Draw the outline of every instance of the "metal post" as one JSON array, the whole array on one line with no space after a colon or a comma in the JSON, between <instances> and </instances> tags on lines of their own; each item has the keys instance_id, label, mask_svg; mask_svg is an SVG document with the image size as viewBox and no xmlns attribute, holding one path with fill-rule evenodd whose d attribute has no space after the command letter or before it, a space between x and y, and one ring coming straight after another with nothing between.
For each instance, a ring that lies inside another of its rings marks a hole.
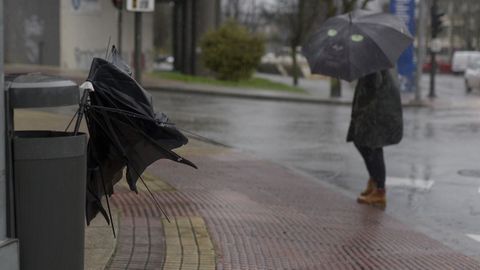
<instances>
[{"instance_id":1,"label":"metal post","mask_svg":"<svg viewBox=\"0 0 480 270\"><path fill-rule=\"evenodd\" d=\"M192 15L191 24L191 51L190 64L189 62L190 67L189 74L193 75L197 75L196 73L197 69L196 64L197 52L196 47L197 49L197 32L198 24L200 23L201 24L205 22L199 22L197 19L198 8L197 6L198 0L196 1L192 1L191 4L191 17Z\"/></svg>"},{"instance_id":2,"label":"metal post","mask_svg":"<svg viewBox=\"0 0 480 270\"><path fill-rule=\"evenodd\" d=\"M426 48L427 22L428 14L427 9L428 5L427 0L420 0L419 7L419 18L417 34L418 45L417 46L417 63L416 78L415 85L416 83L415 92L415 102L420 102L422 97L421 96L421 85L422 71L422 67L426 54Z\"/></svg>"},{"instance_id":3,"label":"metal post","mask_svg":"<svg viewBox=\"0 0 480 270\"><path fill-rule=\"evenodd\" d=\"M6 171L6 131L5 110L6 112L5 103L4 80L4 49L3 44L4 40L3 35L4 35L4 31L3 0L0 0L0 13L1 17L0 24L0 89L2 90L2 94L0 94L0 112L2 112L2 117L0 117L0 184L0 241L1 241L7 238L7 195L6 188L7 190Z\"/></svg>"},{"instance_id":4,"label":"metal post","mask_svg":"<svg viewBox=\"0 0 480 270\"><path fill-rule=\"evenodd\" d=\"M134 77L136 81L140 84L141 84L141 75L142 70L141 69L142 43L141 44L142 38L142 12L135 12L134 20L135 19L134 25L135 31L134 36L135 34L134 49Z\"/></svg>"},{"instance_id":5,"label":"metal post","mask_svg":"<svg viewBox=\"0 0 480 270\"><path fill-rule=\"evenodd\" d=\"M181 51L182 55L182 73L192 75L191 72L192 42L192 30L193 25L192 18L192 0L183 0L182 13L182 47Z\"/></svg>"},{"instance_id":6,"label":"metal post","mask_svg":"<svg viewBox=\"0 0 480 270\"><path fill-rule=\"evenodd\" d=\"M436 97L435 90L435 85L436 67L437 69L436 60L436 53L434 50L430 49L431 60L430 75L430 85L429 98L434 98ZM432 37L431 44L436 37L436 34L434 30L434 26L432 24L431 27L432 33ZM433 8L437 6L437 0L433 0L433 2L431 6L431 12L433 13ZM433 16L435 14L430 14ZM431 23L433 24L433 20Z\"/></svg>"},{"instance_id":7,"label":"metal post","mask_svg":"<svg viewBox=\"0 0 480 270\"><path fill-rule=\"evenodd\" d=\"M9 188L7 175L6 148L10 146L7 144L6 127L7 125L6 120L7 108L5 104L5 98L7 94L4 87L4 0L0 0L0 94L0 111L3 115L0 119L0 269L11 270L19 270L19 261L18 242L9 238L7 232L8 224L12 224L12 216L7 215L8 209L10 207L9 202L8 195Z\"/></svg>"},{"instance_id":8,"label":"metal post","mask_svg":"<svg viewBox=\"0 0 480 270\"><path fill-rule=\"evenodd\" d=\"M435 79L437 66L436 61L436 53L432 51L430 52L431 56L431 60L430 77L430 85L429 98L434 98L436 97L435 90Z\"/></svg>"},{"instance_id":9,"label":"metal post","mask_svg":"<svg viewBox=\"0 0 480 270\"><path fill-rule=\"evenodd\" d=\"M116 45L119 54L121 57L122 47L122 33L123 9L123 4L122 2L122 6L119 10L118 8L118 36L117 47Z\"/></svg>"},{"instance_id":10,"label":"metal post","mask_svg":"<svg viewBox=\"0 0 480 270\"><path fill-rule=\"evenodd\" d=\"M181 5L177 2L174 2L172 20L172 49L174 60L173 66L175 71L179 71L179 58L180 60L179 51L179 44L180 44L179 40L179 36L180 36L178 32L179 30L179 22L178 24L179 18L179 5Z\"/></svg>"}]
</instances>

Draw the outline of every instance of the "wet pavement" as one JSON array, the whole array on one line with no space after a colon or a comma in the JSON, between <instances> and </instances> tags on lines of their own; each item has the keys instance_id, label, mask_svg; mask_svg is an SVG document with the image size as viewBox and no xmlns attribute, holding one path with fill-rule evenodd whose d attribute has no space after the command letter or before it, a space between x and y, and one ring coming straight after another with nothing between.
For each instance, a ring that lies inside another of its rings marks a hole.
<instances>
[{"instance_id":1,"label":"wet pavement","mask_svg":"<svg viewBox=\"0 0 480 270\"><path fill-rule=\"evenodd\" d=\"M284 167L240 151L193 142L179 150L199 166L199 170L185 169L183 165L158 162L149 168L150 173L160 179L164 179L176 188L176 192L158 192L161 204L178 222L178 218L187 219L204 220L215 249L216 269L286 269L290 270L323 269L356 269L360 270L371 269L479 269L479 262L452 250L375 208L356 204L353 199L333 190L325 184ZM146 224L141 221L148 217L151 221L145 223L153 225L156 216L151 210L151 203L134 203L135 199L129 198L131 206L119 207L124 215L134 219L133 224ZM191 267L191 260L199 257L195 254L185 257L189 263L185 268L185 258L172 268L165 262L166 269L211 269ZM180 236L180 243L172 247L166 239L167 262L169 250L182 245L184 251L194 245L193 241L185 248L186 241ZM127 201L126 195L117 193L114 201L120 200ZM208 249L199 252L201 267L202 255L211 254ZM137 244L137 234L126 238ZM180 233L191 230L185 227L177 229ZM170 234L166 225L166 237ZM137 262L141 262L141 257L137 257ZM139 233L149 230L143 228ZM142 246L135 244L135 249ZM121 223L120 230L124 228Z\"/></svg>"},{"instance_id":2,"label":"wet pavement","mask_svg":"<svg viewBox=\"0 0 480 270\"><path fill-rule=\"evenodd\" d=\"M197 170L164 160L151 165L143 176L150 189L170 216L171 222L167 222L161 212L154 207L146 189L140 186L138 195L130 191L124 181L117 185L112 201L114 212L118 214L117 238L114 250L107 244L113 241L107 224L101 217L97 217L98 226L87 228L86 242L87 254L86 260L88 269L104 269L99 263L107 262L107 269L338 269L479 269L479 263L446 247L377 209L357 204L340 189L333 191L329 185L284 167L241 151L192 140L188 145L176 151L195 162L201 168ZM15 113L17 129L63 129L68 121L66 116L35 111L21 110Z\"/></svg>"},{"instance_id":3,"label":"wet pavement","mask_svg":"<svg viewBox=\"0 0 480 270\"><path fill-rule=\"evenodd\" d=\"M400 145L386 148L389 205L387 213L440 241L466 254L480 259L480 230L478 225L480 217L480 167L477 162L479 145L480 120L480 93L465 96L463 77L438 76L438 97L431 108L420 108L410 107L405 109L405 137ZM364 186L367 175L359 155L351 144L344 143L350 115L350 106L275 101L183 94L152 92L157 109L166 113L178 126L201 136L251 153L263 159L271 160L294 169L298 172L313 176L319 182L326 183L353 199ZM310 88L307 92L326 91L324 82L315 89L316 81L308 81L301 86ZM422 83L427 88L429 80L425 77ZM51 111L65 113L65 109L52 109Z\"/></svg>"},{"instance_id":4,"label":"wet pavement","mask_svg":"<svg viewBox=\"0 0 480 270\"><path fill-rule=\"evenodd\" d=\"M388 215L380 215L378 222L390 219L390 215L463 253L480 259L480 230L477 225L480 213L480 167L476 161L478 157L478 137L480 130L480 95L476 93L465 97L462 77L443 76L438 78L438 98L432 108L405 108L405 137L401 145L386 148L389 198ZM344 142L350 114L350 106L287 102L182 94L152 92L157 109L166 113L179 127L219 143L229 145L255 156L262 160L271 160L293 169L297 174L288 173L277 179L296 179L294 175L303 174L331 187L348 197L335 207L343 208L336 214L343 213L347 207L355 210L341 217L355 216L359 206L353 203L356 195L364 186L367 176L360 157L352 145ZM269 198L278 205L278 195L286 194L288 200L283 201L281 207L290 214L300 211L295 205L311 205L315 200L316 194L329 195L315 191L316 185L289 195L289 186L280 193L277 189L271 189L275 173L286 172L277 165L268 165L275 168L265 173L269 190L262 184L255 185L258 176L246 173L258 167L254 160L248 164L241 164L247 175L235 174L240 182L248 181L248 186L230 184L229 190L236 188L238 192L227 196L222 193L223 181L238 157L218 156L211 162L201 159L195 160L207 170L178 180L172 183L182 188L182 181L188 181L188 192L199 190L204 197L187 196L172 200L170 206L182 216L184 209L208 209L207 200L216 200L217 196L208 196L202 193L209 190L220 190L221 198L226 200L219 207L234 208L246 203L237 216L217 216L221 221L228 217L238 222L247 218L261 219L272 211L263 212L251 207L250 202L247 198L230 195L249 194L248 198L264 203ZM117 263L120 268L141 261L145 265L165 257L156 249L148 249L148 257L143 251L148 245L144 241L151 238L151 232L160 230L158 214L149 215L156 219L146 231L144 213L149 213L132 199L130 204L121 202L131 195L118 196L117 208L127 207L127 226L119 226L125 230L125 250L119 249L111 263ZM202 214L209 226L219 226L212 229L214 241L225 244L222 250L233 248L231 255L238 253L231 241L244 244L245 249L268 243L276 244L279 236L268 227L243 227L243 232L239 227L215 223L216 209ZM445 249L418 234L407 239L431 244L439 249L432 249L427 246L413 251L407 244L402 252L408 252L413 258L401 256L398 270L412 261L439 269L443 267L455 269L448 264L458 260L459 265L468 261L465 257L454 255L454 260L442 260ZM394 257L399 258L395 247L400 247L404 234L400 233L393 240L385 238ZM194 219L199 218L195 215L191 218L179 222L192 224L182 229L178 227L178 237L182 238L181 232L195 235ZM248 257L224 257L232 262L247 266L253 260ZM175 179L176 173L161 169L154 174ZM353 256L356 249L348 250L342 244L338 247L347 252L346 256ZM263 232L259 242L254 242L253 232ZM315 92L316 82L308 82L309 87ZM334 229L346 222L337 219ZM307 231L303 237L309 238L313 235ZM273 256L278 257L287 254L283 251ZM51 111L65 113L65 108ZM176 265L178 258L172 258L172 265ZM392 227L387 229L398 229L395 221ZM270 245L268 250L275 250L275 245ZM326 91L322 85L317 91ZM274 261L260 262L267 265ZM307 182L300 180L301 187ZM154 243L153 248L161 247ZM215 164L224 164L224 168Z\"/></svg>"},{"instance_id":5,"label":"wet pavement","mask_svg":"<svg viewBox=\"0 0 480 270\"><path fill-rule=\"evenodd\" d=\"M480 97L477 93L466 97L462 77L444 76L438 78L438 108L407 108L404 113L405 123L405 135L402 144L386 148L389 205L387 212L434 238L468 255L480 258L480 225L480 166L478 162L480 155ZM259 157L274 161L314 177L320 181L331 184L352 198L363 188L367 178L363 163L353 145L344 142L349 121L350 107L299 103L264 101L219 97L152 92L156 109L166 113L180 127L206 138L252 153Z\"/></svg>"}]
</instances>

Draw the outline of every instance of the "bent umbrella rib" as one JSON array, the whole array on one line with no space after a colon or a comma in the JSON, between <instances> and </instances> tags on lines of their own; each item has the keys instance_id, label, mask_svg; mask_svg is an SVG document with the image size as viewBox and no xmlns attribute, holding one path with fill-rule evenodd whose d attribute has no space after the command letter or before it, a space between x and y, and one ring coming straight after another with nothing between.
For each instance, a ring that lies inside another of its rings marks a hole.
<instances>
[{"instance_id":1,"label":"bent umbrella rib","mask_svg":"<svg viewBox=\"0 0 480 270\"><path fill-rule=\"evenodd\" d=\"M196 169L198 169L198 167L187 159L185 159L174 152L162 146L157 142L155 141L142 130L138 128L138 126L129 118L124 115L124 117L130 124L131 125L136 128L135 130L137 131L161 150L167 157L169 156L171 160L176 160L176 161L190 166ZM111 102L111 101L108 96L103 96L107 99ZM115 106L114 102L112 104ZM119 109L118 107L115 109Z\"/></svg>"},{"instance_id":2,"label":"bent umbrella rib","mask_svg":"<svg viewBox=\"0 0 480 270\"><path fill-rule=\"evenodd\" d=\"M141 180L144 185L151 196L156 205L169 222L170 222L170 220L167 214L163 208L160 205L149 188L146 184L142 177L133 164L129 161L128 157L122 148L120 147L122 150L122 157L124 158L125 162L128 166L129 169L130 167ZM96 117L92 115L92 116L97 122L102 129L104 129L104 132L106 132L103 126L104 125L101 125L99 120L95 118ZM113 141L109 136L105 136L108 138L113 142ZM116 134L111 134L115 137L116 137ZM137 192L136 188L135 186L135 191ZM112 224L113 226L113 222L112 220ZM118 136L117 139L118 141ZM102 178L103 180L103 175ZM105 190L105 185L104 188Z\"/></svg>"}]
</instances>

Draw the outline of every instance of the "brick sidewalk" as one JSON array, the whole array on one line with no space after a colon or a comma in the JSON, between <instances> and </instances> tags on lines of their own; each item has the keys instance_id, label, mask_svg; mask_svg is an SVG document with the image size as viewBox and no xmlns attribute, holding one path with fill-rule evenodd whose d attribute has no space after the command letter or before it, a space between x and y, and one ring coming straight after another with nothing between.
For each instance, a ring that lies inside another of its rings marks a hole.
<instances>
[{"instance_id":1,"label":"brick sidewalk","mask_svg":"<svg viewBox=\"0 0 480 270\"><path fill-rule=\"evenodd\" d=\"M381 211L365 206L357 205L353 199L346 197L322 184L299 175L281 166L229 149L192 141L186 147L180 148L179 152L194 161L200 169L196 170L167 161L160 161L151 166L145 180L170 215L173 223L166 223L160 212L155 208L143 189L138 195L130 191L124 186L116 186L116 193L112 199L119 217L118 236L116 247L107 269L203 269L276 269L480 269L480 263L455 251L399 222ZM17 129L48 129L61 130L68 121L68 117L54 115L43 112L20 111L15 114ZM102 249L102 254L110 254L108 247L112 237L107 225L102 227L99 219L99 226L103 233L87 234L87 248ZM96 269L104 269L100 265L104 259L89 257L85 260Z\"/></svg>"},{"instance_id":2,"label":"brick sidewalk","mask_svg":"<svg viewBox=\"0 0 480 270\"><path fill-rule=\"evenodd\" d=\"M299 175L286 168L232 150L194 142L181 151L201 168L196 170L166 161L158 162L149 168L150 182L159 201L165 208L174 222L166 223L144 192L137 195L121 187L112 200L120 212L120 229L117 249L111 261L110 269L214 269L214 262L217 269L434 269L480 269L480 263L449 248L401 223L379 210L357 204L352 200L321 184ZM156 187L155 183L170 183L172 188Z\"/></svg>"}]
</instances>

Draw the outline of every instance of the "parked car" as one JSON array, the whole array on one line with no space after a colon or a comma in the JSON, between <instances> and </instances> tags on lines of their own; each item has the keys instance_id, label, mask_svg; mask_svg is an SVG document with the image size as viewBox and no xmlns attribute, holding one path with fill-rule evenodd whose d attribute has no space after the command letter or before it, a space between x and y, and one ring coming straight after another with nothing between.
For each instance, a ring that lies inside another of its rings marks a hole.
<instances>
[{"instance_id":1,"label":"parked car","mask_svg":"<svg viewBox=\"0 0 480 270\"><path fill-rule=\"evenodd\" d=\"M466 92L468 93L472 91L474 89L480 90L480 59L476 59L478 61L470 62L465 72L464 76L465 80Z\"/></svg>"},{"instance_id":2,"label":"parked car","mask_svg":"<svg viewBox=\"0 0 480 270\"><path fill-rule=\"evenodd\" d=\"M437 60L436 63L437 63L437 67L436 71L440 73L452 73L451 64L446 61L442 60ZM430 72L431 68L431 63L430 61L423 64L422 69L423 72Z\"/></svg>"},{"instance_id":3,"label":"parked car","mask_svg":"<svg viewBox=\"0 0 480 270\"><path fill-rule=\"evenodd\" d=\"M453 72L457 74L461 74L465 72L465 71L469 65L470 62L475 61L477 60L475 59L480 59L480 51L457 51L453 54L452 63L452 68L451 66L452 72Z\"/></svg>"},{"instance_id":4,"label":"parked car","mask_svg":"<svg viewBox=\"0 0 480 270\"><path fill-rule=\"evenodd\" d=\"M153 70L156 71L169 71L173 70L174 57L169 55L160 55L162 56L158 56L154 59L153 66Z\"/></svg>"}]
</instances>

